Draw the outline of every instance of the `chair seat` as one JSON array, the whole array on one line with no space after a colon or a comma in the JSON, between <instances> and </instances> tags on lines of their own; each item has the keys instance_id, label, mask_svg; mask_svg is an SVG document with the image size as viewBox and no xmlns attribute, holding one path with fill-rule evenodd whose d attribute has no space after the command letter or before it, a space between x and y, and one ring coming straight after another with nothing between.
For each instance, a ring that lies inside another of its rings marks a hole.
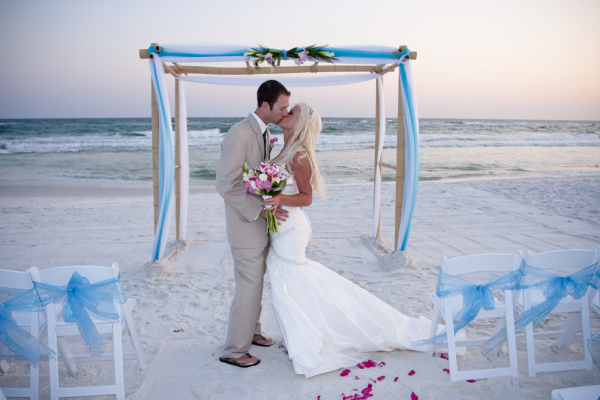
<instances>
[{"instance_id":1,"label":"chair seat","mask_svg":"<svg viewBox=\"0 0 600 400\"><path fill-rule=\"evenodd\" d=\"M31 311L12 311L12 316L16 321L18 326L23 327L29 327L31 324ZM38 320L41 327L45 322L45 317L43 313L39 312Z\"/></svg>"},{"instance_id":2,"label":"chair seat","mask_svg":"<svg viewBox=\"0 0 600 400\"><path fill-rule=\"evenodd\" d=\"M579 312L581 309L581 299L574 299L571 295L567 295L566 297L562 299L553 312ZM532 307L537 305L545 301L546 299L544 296L543 291L539 290L531 289L531 293ZM518 300L516 306L519 311L522 312L524 311L523 292L520 292Z\"/></svg>"},{"instance_id":3,"label":"chair seat","mask_svg":"<svg viewBox=\"0 0 600 400\"><path fill-rule=\"evenodd\" d=\"M61 315L56 322L56 328L60 335L79 335L79 331L75 323L70 322L66 322ZM97 328L99 333L112 333L112 324L116 322L116 321L104 319L90 312L88 312L94 324ZM136 303L136 298L131 298L127 297L127 303L132 310ZM123 326L126 318L125 313L121 313L120 322L121 326Z\"/></svg>"},{"instance_id":4,"label":"chair seat","mask_svg":"<svg viewBox=\"0 0 600 400\"><path fill-rule=\"evenodd\" d=\"M478 314L478 318L492 318L503 317L505 313L505 304L501 301L495 297L494 298L495 308L492 310L481 310ZM447 301L451 301L458 305L460 304L460 308L462 308L462 304L463 298L461 294L457 294L444 299ZM429 295L431 301L435 304L438 295L434 292L430 292ZM442 301L440 305L440 311L443 315L445 312L444 301Z\"/></svg>"}]
</instances>

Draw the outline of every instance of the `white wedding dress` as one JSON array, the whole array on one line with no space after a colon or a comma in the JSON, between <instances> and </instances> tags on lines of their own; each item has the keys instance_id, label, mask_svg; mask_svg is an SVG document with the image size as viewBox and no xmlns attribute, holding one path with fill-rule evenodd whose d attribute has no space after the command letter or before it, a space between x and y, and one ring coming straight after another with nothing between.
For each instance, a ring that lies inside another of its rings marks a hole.
<instances>
[{"instance_id":1,"label":"white wedding dress","mask_svg":"<svg viewBox=\"0 0 600 400\"><path fill-rule=\"evenodd\" d=\"M399 349L426 351L426 345L416 348L411 345L411 341L429 338L431 323L428 319L409 318L350 281L333 272L318 262L307 259L305 253L309 235L309 225L300 207L283 207L289 211L289 218L279 226L279 232L271 235L267 263L267 269L271 284L272 299L288 353L296 373L310 377L345 367L353 366L368 359L372 352ZM295 194L299 191L295 182L284 188L283 194Z\"/></svg>"}]
</instances>

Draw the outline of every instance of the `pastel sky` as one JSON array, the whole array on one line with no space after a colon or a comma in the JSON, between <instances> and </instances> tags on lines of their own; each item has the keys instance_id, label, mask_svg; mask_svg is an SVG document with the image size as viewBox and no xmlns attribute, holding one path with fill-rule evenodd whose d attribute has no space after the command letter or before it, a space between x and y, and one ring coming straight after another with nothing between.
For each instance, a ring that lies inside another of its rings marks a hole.
<instances>
[{"instance_id":1,"label":"pastel sky","mask_svg":"<svg viewBox=\"0 0 600 400\"><path fill-rule=\"evenodd\" d=\"M260 1L225 0L213 1L7 1L0 2L0 118L150 117L150 80L147 60L139 60L138 51L152 43L232 43L287 48L315 43L335 45L374 44L393 46L406 45L419 55L413 65L420 117L433 118L600 120L600 0L413 1L395 0L364 1L348 0ZM293 89L292 102L302 100L313 103L325 117L373 117L375 112L375 85L372 81L348 86ZM255 107L255 89L195 84L186 85L189 117L244 116ZM397 74L387 74L384 80L387 117L397 116Z\"/></svg>"}]
</instances>

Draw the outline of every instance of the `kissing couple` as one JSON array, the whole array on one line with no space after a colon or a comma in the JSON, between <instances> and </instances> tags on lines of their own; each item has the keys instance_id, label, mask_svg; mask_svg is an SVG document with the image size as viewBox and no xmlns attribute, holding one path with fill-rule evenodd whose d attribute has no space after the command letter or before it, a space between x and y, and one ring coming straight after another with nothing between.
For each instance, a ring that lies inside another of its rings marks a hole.
<instances>
[{"instance_id":1,"label":"kissing couple","mask_svg":"<svg viewBox=\"0 0 600 400\"><path fill-rule=\"evenodd\" d=\"M317 109L302 101L289 109L290 92L278 81L270 80L261 84L257 92L257 108L244 119L231 127L222 142L216 181L217 192L224 198L227 235L233 257L236 289L230 312L227 336L220 361L235 366L245 368L258 365L261 361L249 353L251 345L267 347L273 345L274 341L262 335L260 320L264 274L268 272L271 285L271 296L287 350L295 372L310 377L363 362L374 352L401 349L426 351L426 346L414 347L411 342L429 338L431 323L428 319L409 318L363 289L317 262L305 258L305 251L309 237L309 224L301 208L311 206L313 193L324 198L325 186L318 168L315 146L323 125ZM265 200L258 196L246 192L241 166L246 162L250 168L255 168L267 159L271 137L267 126L271 123L281 126L284 133L284 148L271 162L283 166L293 178L293 183L284 187L282 193ZM279 232L267 235L265 206L271 206L279 223Z\"/></svg>"}]
</instances>

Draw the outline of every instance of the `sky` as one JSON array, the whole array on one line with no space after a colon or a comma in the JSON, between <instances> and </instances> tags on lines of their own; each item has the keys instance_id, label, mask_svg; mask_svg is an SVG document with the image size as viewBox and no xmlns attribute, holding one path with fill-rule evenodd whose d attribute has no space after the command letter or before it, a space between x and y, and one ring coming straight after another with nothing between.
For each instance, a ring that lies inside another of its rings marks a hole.
<instances>
[{"instance_id":1,"label":"sky","mask_svg":"<svg viewBox=\"0 0 600 400\"><path fill-rule=\"evenodd\" d=\"M395 0L364 1L346 0L314 0L280 2L256 0L184 1L54 1L4 0L0 4L0 118L97 118L150 116L150 79L148 61L139 59L138 51L152 43L227 43L284 48L313 44L346 45L369 44L392 46L406 45L419 56L412 64L420 118L600 120L600 0L413 1ZM320 88L293 88L291 101L309 101L326 117L375 117L375 82L370 81L354 85ZM255 108L255 89L188 83L186 87L188 117L243 117ZM384 77L387 117L397 117L398 75L391 73ZM173 78L168 76L169 85L173 96Z\"/></svg>"}]
</instances>

